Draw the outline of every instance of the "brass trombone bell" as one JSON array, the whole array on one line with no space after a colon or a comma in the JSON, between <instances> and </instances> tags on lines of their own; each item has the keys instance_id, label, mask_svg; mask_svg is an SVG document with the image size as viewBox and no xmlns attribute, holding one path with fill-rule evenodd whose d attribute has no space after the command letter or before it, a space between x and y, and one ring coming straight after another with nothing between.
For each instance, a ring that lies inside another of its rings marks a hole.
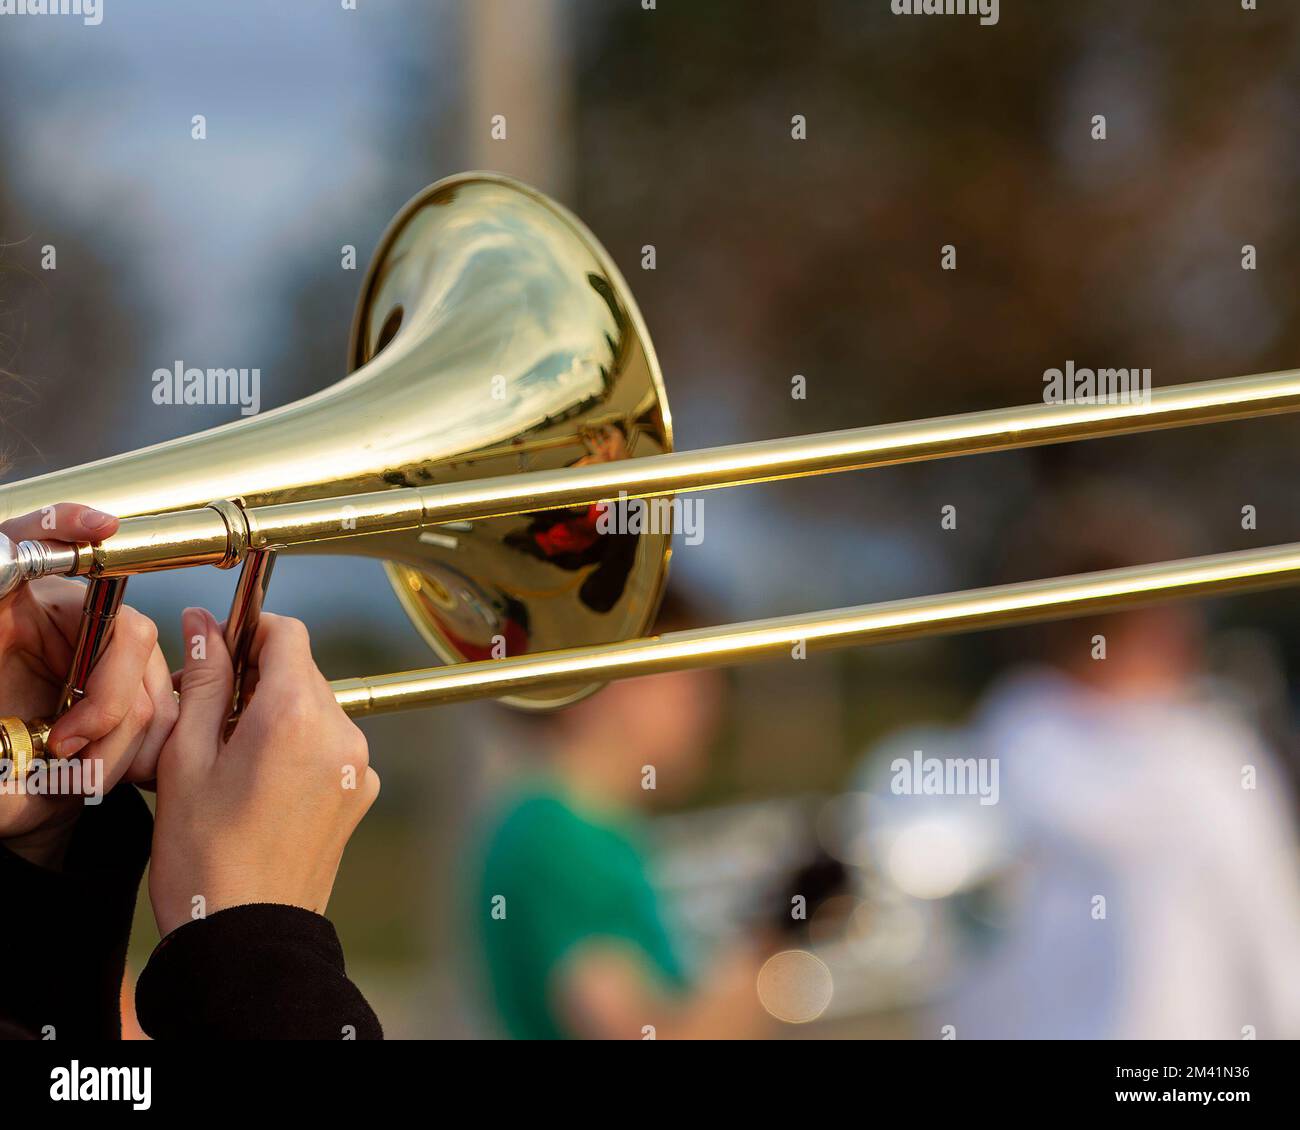
<instances>
[{"instance_id":1,"label":"brass trombone bell","mask_svg":"<svg viewBox=\"0 0 1300 1130\"><path fill-rule=\"evenodd\" d=\"M112 543L126 573L204 563L232 566L243 560L244 546L213 562L198 549L219 511L204 508L215 498L254 508L375 492L399 500L406 491L533 471L639 458L672 450L671 421L657 360L633 296L608 254L584 225L560 205L516 180L488 173L465 173L436 183L408 202L383 235L363 284L352 327L348 378L283 408L151 447L0 487L0 520L64 501L78 501L134 521ZM602 536L588 510L462 521L433 531L411 522L323 547L314 538L283 543L287 552L335 552L381 558L404 610L439 658L446 663L619 640L645 632L657 611L670 551L670 531ZM596 688L581 684L509 696L515 706L546 707L564 704ZM150 558L150 546L166 542L193 548L164 564ZM352 533L346 510L333 532Z\"/></svg>"}]
</instances>

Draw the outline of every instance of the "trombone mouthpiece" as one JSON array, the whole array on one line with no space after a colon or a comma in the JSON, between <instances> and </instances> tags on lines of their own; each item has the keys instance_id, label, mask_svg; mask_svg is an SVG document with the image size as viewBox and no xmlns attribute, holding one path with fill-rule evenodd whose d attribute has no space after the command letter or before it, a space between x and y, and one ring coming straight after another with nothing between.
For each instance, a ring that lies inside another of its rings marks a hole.
<instances>
[{"instance_id":1,"label":"trombone mouthpiece","mask_svg":"<svg viewBox=\"0 0 1300 1130\"><path fill-rule=\"evenodd\" d=\"M76 547L59 543L34 540L15 541L0 533L0 598L7 596L24 583L47 575L69 575L75 572L77 561Z\"/></svg>"},{"instance_id":2,"label":"trombone mouthpiece","mask_svg":"<svg viewBox=\"0 0 1300 1130\"><path fill-rule=\"evenodd\" d=\"M15 779L24 777L36 760L46 757L45 741L50 730L47 723L28 723L18 717L0 717L0 759L8 762Z\"/></svg>"}]
</instances>

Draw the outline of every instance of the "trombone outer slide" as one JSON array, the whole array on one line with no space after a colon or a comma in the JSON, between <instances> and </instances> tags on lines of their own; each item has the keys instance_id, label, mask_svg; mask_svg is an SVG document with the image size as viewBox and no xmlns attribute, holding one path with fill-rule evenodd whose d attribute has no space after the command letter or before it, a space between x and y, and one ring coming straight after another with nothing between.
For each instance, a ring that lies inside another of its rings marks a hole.
<instances>
[{"instance_id":1,"label":"trombone outer slide","mask_svg":"<svg viewBox=\"0 0 1300 1130\"><path fill-rule=\"evenodd\" d=\"M866 646L1109 612L1162 601L1281 587L1300 582L1300 542L1273 547L837 609L810 614L773 618L601 645L331 682L331 689L345 712L355 717L496 697L521 688L576 684L794 656L798 644L812 651L851 646ZM0 717L0 755L22 766L43 755L48 725Z\"/></svg>"},{"instance_id":2,"label":"trombone outer slide","mask_svg":"<svg viewBox=\"0 0 1300 1130\"><path fill-rule=\"evenodd\" d=\"M332 682L335 697L350 715L359 716L499 696L526 687L552 687L793 656L793 648L803 643L809 651L850 646L865 646L1101 613L1168 600L1280 587L1300 582L1300 542L1271 547L838 609L810 614L774 618L601 645Z\"/></svg>"}]
</instances>

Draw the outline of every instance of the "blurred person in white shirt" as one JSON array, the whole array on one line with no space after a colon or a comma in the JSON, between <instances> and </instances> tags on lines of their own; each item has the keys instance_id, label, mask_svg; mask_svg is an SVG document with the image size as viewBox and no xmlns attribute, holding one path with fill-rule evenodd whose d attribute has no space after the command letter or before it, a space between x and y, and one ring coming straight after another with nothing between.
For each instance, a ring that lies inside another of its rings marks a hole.
<instances>
[{"instance_id":1,"label":"blurred person in white shirt","mask_svg":"<svg viewBox=\"0 0 1300 1130\"><path fill-rule=\"evenodd\" d=\"M1300 1034L1300 861L1292 818L1294 783L1232 696L1205 676L1203 611L1196 603L1175 603L1036 627L1007 637L1021 655L1032 631L1040 644L1041 664L1012 670L989 689L963 741L971 754L1000 759L1000 798L978 815L1000 823L1021 862L1000 941L972 959L950 990L934 1003L935 1023L954 1024L958 1038L1297 1038ZM1186 556L1199 551L1185 530L1131 494L1091 491L1061 498L1027 525L1027 537L1010 555L1021 577L1063 575Z\"/></svg>"}]
</instances>

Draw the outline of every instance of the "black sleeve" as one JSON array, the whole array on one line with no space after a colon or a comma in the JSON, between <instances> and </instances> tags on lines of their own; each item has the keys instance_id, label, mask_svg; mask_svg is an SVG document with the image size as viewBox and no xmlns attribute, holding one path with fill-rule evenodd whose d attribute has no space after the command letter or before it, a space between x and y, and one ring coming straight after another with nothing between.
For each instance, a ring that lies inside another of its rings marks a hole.
<instances>
[{"instance_id":1,"label":"black sleeve","mask_svg":"<svg viewBox=\"0 0 1300 1130\"><path fill-rule=\"evenodd\" d=\"M61 872L42 868L0 847L0 895L7 970L0 980L0 1028L5 1034L61 1040L115 1040L121 1037L120 1001L127 945L139 885L150 851L152 816L137 789L123 784L80 814Z\"/></svg>"},{"instance_id":2,"label":"black sleeve","mask_svg":"<svg viewBox=\"0 0 1300 1130\"><path fill-rule=\"evenodd\" d=\"M136 1012L142 1027L152 1038L163 1040L383 1039L380 1023L360 991L345 975L343 951L333 925L322 916L300 908L273 904L252 904L223 910L179 927L160 942L136 986Z\"/></svg>"}]
</instances>

